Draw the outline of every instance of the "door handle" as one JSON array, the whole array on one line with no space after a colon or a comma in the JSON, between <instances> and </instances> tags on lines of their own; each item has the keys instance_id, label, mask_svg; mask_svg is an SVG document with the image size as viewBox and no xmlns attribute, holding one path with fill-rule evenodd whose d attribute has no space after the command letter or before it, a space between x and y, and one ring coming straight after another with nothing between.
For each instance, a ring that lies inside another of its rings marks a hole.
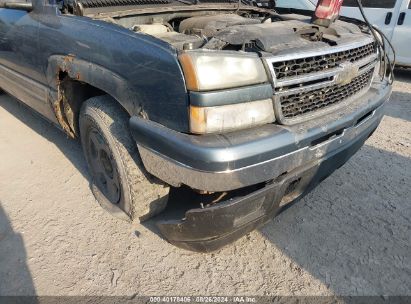
<instances>
[{"instance_id":1,"label":"door handle","mask_svg":"<svg viewBox=\"0 0 411 304\"><path fill-rule=\"evenodd\" d=\"M398 25L403 25L404 23L405 18L406 14L407 13L403 12L401 13L400 13L398 21Z\"/></svg>"},{"instance_id":2,"label":"door handle","mask_svg":"<svg viewBox=\"0 0 411 304\"><path fill-rule=\"evenodd\" d=\"M391 23L392 18L393 14L392 12L388 12L385 19L385 24L388 25Z\"/></svg>"}]
</instances>

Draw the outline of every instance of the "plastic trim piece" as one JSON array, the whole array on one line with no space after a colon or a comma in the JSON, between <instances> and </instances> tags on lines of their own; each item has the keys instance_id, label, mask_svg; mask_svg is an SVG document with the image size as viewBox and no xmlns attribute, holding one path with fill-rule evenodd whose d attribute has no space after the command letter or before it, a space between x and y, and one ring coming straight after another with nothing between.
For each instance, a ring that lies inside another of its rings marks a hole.
<instances>
[{"instance_id":1,"label":"plastic trim piece","mask_svg":"<svg viewBox=\"0 0 411 304\"><path fill-rule=\"evenodd\" d=\"M273 89L271 84L265 84L253 86L234 89L214 91L208 92L190 92L190 104L194 106L201 107L209 107L243 103L267 99L271 99L273 95Z\"/></svg>"}]
</instances>

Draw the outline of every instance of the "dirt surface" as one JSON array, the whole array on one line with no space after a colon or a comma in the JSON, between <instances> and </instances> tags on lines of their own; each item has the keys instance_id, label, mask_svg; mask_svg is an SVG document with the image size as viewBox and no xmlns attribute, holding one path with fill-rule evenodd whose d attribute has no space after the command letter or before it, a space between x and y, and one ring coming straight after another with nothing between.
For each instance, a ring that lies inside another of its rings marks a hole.
<instances>
[{"instance_id":1,"label":"dirt surface","mask_svg":"<svg viewBox=\"0 0 411 304\"><path fill-rule=\"evenodd\" d=\"M411 295L411 72L401 72L383 122L376 133L356 156L303 200L283 213L264 228L213 254L196 254L173 247L158 236L152 223L146 226L132 225L112 217L99 207L90 191L88 174L79 144L73 141L6 95L0 97L0 295L9 295L254 295Z\"/></svg>"}]
</instances>

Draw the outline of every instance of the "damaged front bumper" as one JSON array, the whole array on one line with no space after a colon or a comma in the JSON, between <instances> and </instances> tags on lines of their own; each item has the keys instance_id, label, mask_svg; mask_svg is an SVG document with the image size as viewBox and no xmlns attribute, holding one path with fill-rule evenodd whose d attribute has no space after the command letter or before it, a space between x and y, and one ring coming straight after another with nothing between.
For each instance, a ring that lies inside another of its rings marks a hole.
<instances>
[{"instance_id":1,"label":"damaged front bumper","mask_svg":"<svg viewBox=\"0 0 411 304\"><path fill-rule=\"evenodd\" d=\"M164 237L172 244L190 250L202 252L214 251L262 225L275 216L282 206L291 202L304 195L346 162L350 157L356 153L378 126L383 116L383 107L391 92L391 86L382 84L372 87L368 93L345 108L320 119L293 127L273 125L223 136L190 136L175 132L149 121L136 118L130 120L131 132L138 145L143 162L149 172L166 182L174 186L186 185L194 189L212 192L228 191L258 185L251 193L233 198L210 207L188 210L183 217L162 221L157 224Z\"/></svg>"},{"instance_id":2,"label":"damaged front bumper","mask_svg":"<svg viewBox=\"0 0 411 304\"><path fill-rule=\"evenodd\" d=\"M250 232L262 226L273 218L280 211L281 207L305 195L342 165L347 162L350 157L358 151L378 125L374 125L353 142L337 152L311 164L297 169L267 185L263 188L248 195L219 203L215 206L203 209L193 209L186 212L184 219L164 220L157 223L162 235L173 245L187 250L199 252L211 252L217 250L230 243L235 241Z\"/></svg>"}]
</instances>

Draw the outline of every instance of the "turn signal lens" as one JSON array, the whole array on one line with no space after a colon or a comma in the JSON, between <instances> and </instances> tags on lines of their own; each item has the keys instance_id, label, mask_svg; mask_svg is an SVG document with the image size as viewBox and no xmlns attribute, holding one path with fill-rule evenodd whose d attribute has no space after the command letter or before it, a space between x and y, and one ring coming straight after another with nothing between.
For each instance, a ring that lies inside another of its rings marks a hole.
<instances>
[{"instance_id":1,"label":"turn signal lens","mask_svg":"<svg viewBox=\"0 0 411 304\"><path fill-rule=\"evenodd\" d=\"M199 89L199 85L194 65L191 56L186 53L183 53L183 54L179 56L180 64L182 65L187 87L189 90L198 91Z\"/></svg>"}]
</instances>

